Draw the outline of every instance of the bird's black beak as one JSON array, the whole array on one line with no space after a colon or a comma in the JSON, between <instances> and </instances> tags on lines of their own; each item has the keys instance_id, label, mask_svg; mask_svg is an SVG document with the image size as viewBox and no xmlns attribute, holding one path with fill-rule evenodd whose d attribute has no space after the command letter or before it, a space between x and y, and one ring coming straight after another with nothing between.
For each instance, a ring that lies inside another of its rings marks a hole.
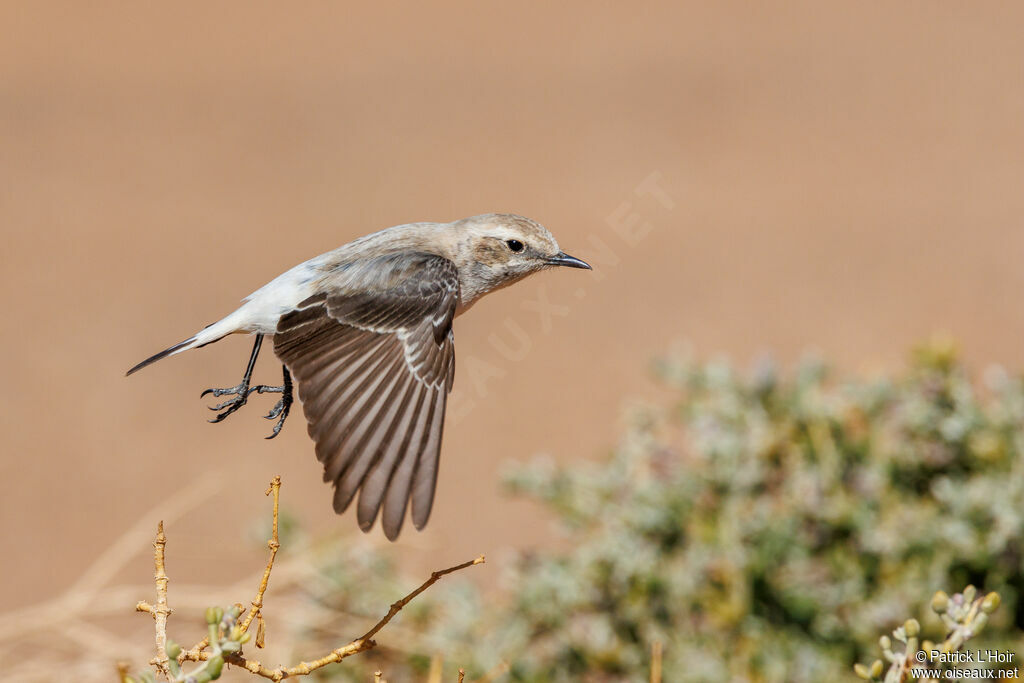
<instances>
[{"instance_id":1,"label":"bird's black beak","mask_svg":"<svg viewBox=\"0 0 1024 683\"><path fill-rule=\"evenodd\" d=\"M586 269L591 270L591 266L584 261L580 259L565 253L566 252L560 252L556 255L547 259L546 260L547 264L557 266L562 266L574 268Z\"/></svg>"}]
</instances>

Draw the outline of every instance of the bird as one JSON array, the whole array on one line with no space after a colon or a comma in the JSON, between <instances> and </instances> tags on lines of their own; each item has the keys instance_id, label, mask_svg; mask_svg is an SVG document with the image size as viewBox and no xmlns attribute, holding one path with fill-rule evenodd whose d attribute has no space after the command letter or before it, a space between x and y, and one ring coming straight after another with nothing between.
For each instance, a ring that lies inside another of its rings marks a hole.
<instances>
[{"instance_id":1,"label":"bird","mask_svg":"<svg viewBox=\"0 0 1024 683\"><path fill-rule=\"evenodd\" d=\"M447 397L453 386L455 359L453 321L486 294L553 267L592 269L588 263L562 251L553 235L538 222L519 215L495 213L469 217L447 223L421 222L391 227L369 234L293 267L243 299L241 307L182 341L144 360L127 371L127 376L164 358L211 344L231 334L250 334L256 337L243 377L236 386L206 389L200 396L231 397L209 409L219 412L210 422L220 422L243 407L252 394L282 394L265 418L276 421L268 440L277 436L289 415L296 387L316 456L322 465L324 482L333 484L333 509L340 516L359 493L356 509L359 528L368 533L380 513L384 534L391 542L398 538L408 509L416 530L425 528L433 506ZM284 378L280 386L251 384L253 371L265 337L270 337Z\"/></svg>"}]
</instances>

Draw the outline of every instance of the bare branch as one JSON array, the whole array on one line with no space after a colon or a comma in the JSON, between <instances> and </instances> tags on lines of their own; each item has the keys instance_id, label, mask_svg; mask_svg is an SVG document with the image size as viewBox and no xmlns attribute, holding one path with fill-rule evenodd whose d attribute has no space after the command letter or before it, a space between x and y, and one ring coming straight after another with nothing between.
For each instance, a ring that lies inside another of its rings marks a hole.
<instances>
[{"instance_id":1,"label":"bare branch","mask_svg":"<svg viewBox=\"0 0 1024 683\"><path fill-rule=\"evenodd\" d=\"M172 611L168 604L167 594L169 581L165 568L165 548L167 540L164 532L163 521L159 521L157 529L157 536L153 543L154 551L154 575L157 598L157 604L153 606L141 600L136 606L136 610L149 613L153 616L155 624L155 640L156 656L151 662L163 676L169 676L168 657L166 652L167 636L166 632L167 620Z\"/></svg>"},{"instance_id":2,"label":"bare branch","mask_svg":"<svg viewBox=\"0 0 1024 683\"><path fill-rule=\"evenodd\" d=\"M485 563L485 556L481 555L474 559L446 569L433 572L430 577L414 591L392 605L387 615L371 628L360 640L369 640L377 633L408 603L444 576L469 567Z\"/></svg>"},{"instance_id":3,"label":"bare branch","mask_svg":"<svg viewBox=\"0 0 1024 683\"><path fill-rule=\"evenodd\" d=\"M209 636L204 636L204 638L197 643L191 649L185 650L179 658L182 661L203 661L207 658L203 656L205 650L209 645Z\"/></svg>"},{"instance_id":4,"label":"bare branch","mask_svg":"<svg viewBox=\"0 0 1024 683\"><path fill-rule=\"evenodd\" d=\"M409 602L446 575L485 562L485 557L482 555L474 559L446 569L433 572L429 578L416 589L391 605L387 614L362 636L318 659L308 662L302 662L290 667L267 668L259 662L239 655L225 655L225 662L244 668L254 674L276 682L286 678L308 674L323 667L372 648L377 644L371 639Z\"/></svg>"},{"instance_id":5,"label":"bare branch","mask_svg":"<svg viewBox=\"0 0 1024 683\"><path fill-rule=\"evenodd\" d=\"M156 606L142 600L136 604L136 610L153 616L155 623L156 656L150 662L165 679L183 680L216 664L217 670L225 663L242 668L255 675L274 681L308 674L330 664L375 647L373 637L391 621L408 603L446 575L485 562L484 556L435 572L417 588L391 605L389 611L362 636L313 661L299 663L290 667L268 668L258 661L241 655L241 645L249 640L247 633L253 622L257 623L256 645L262 648L265 637L265 625L262 614L264 599L279 547L279 503L281 479L276 475L265 494L273 496L273 520L271 537L268 541L269 557L251 607L242 620L243 606L237 603L233 610L210 608L207 612L209 634L188 650L181 651L177 645L173 646L174 662L168 658L167 619L172 611L167 603L168 579L165 569L166 536L161 521L154 544L154 574L157 593ZM187 674L180 669L180 663L185 661L204 662L200 666ZM440 674L440 660L436 659L437 669ZM460 682L465 674L460 669Z\"/></svg>"},{"instance_id":6,"label":"bare branch","mask_svg":"<svg viewBox=\"0 0 1024 683\"><path fill-rule=\"evenodd\" d=\"M279 539L279 498L281 483L280 475L274 477L264 495L273 495L272 537L268 541L268 547L270 551L268 562L255 597L251 603L252 607L240 625L242 632L246 632L254 618L258 618L262 626L262 617L260 613L263 606L263 598L266 591L276 555L280 546ZM257 646L262 648L261 639L257 638Z\"/></svg>"}]
</instances>

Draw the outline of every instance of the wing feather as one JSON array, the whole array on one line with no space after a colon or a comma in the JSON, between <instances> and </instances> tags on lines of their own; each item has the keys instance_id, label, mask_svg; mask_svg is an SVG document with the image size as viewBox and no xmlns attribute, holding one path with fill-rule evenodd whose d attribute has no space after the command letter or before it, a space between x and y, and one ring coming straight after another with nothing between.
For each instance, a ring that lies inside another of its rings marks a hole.
<instances>
[{"instance_id":1,"label":"wing feather","mask_svg":"<svg viewBox=\"0 0 1024 683\"><path fill-rule=\"evenodd\" d=\"M422 400L424 389L422 384L410 378L410 382L399 406L399 416L391 421L391 428L386 437L387 444L381 457L387 458L404 443L408 436ZM337 481L335 503L341 505L341 509L345 509L351 501L356 492L363 483L370 468L376 462L368 458L359 460L356 465L335 477Z\"/></svg>"},{"instance_id":2,"label":"wing feather","mask_svg":"<svg viewBox=\"0 0 1024 683\"><path fill-rule=\"evenodd\" d=\"M344 267L344 286L326 279L323 292L309 298L281 318L274 340L275 351L295 379L317 455L324 467L324 480L334 483L333 507L339 514L347 509L358 491L357 518L362 529L369 530L383 506L382 524L389 540L398 537L411 496L413 522L418 529L426 524L433 502L446 401L452 382L454 367L454 344L451 326L459 296L458 274L453 262L430 253L387 254L363 265L365 288L356 287L355 266Z\"/></svg>"},{"instance_id":3,"label":"wing feather","mask_svg":"<svg viewBox=\"0 0 1024 683\"><path fill-rule=\"evenodd\" d=\"M399 349L388 348L379 357L375 357L361 373L349 383L341 386L321 421L325 438L318 441L316 445L326 453L333 454L339 453L348 435L365 417L372 400L378 395L387 379L397 375L400 370L396 367L401 361ZM329 432L330 438L326 437Z\"/></svg>"},{"instance_id":4,"label":"wing feather","mask_svg":"<svg viewBox=\"0 0 1024 683\"><path fill-rule=\"evenodd\" d=\"M415 527L420 530L425 527L431 512L436 484L444 416L446 407L443 393L438 392L437 403L430 432L430 438L426 445L421 451L417 460L413 477L412 500L412 518Z\"/></svg>"},{"instance_id":5,"label":"wing feather","mask_svg":"<svg viewBox=\"0 0 1024 683\"><path fill-rule=\"evenodd\" d=\"M397 537L404 520L410 485L417 457L417 451L421 452L429 441L437 407L435 394L430 404L420 416L420 421L410 443L412 447L406 449L404 456L388 474L388 480L384 480L385 471L379 470L381 476L378 481L384 481L383 485L387 487L383 497L383 512L382 525L387 535Z\"/></svg>"},{"instance_id":6,"label":"wing feather","mask_svg":"<svg viewBox=\"0 0 1024 683\"><path fill-rule=\"evenodd\" d=\"M394 421L403 394L407 389L409 381L414 381L408 374L394 366L389 372L388 384L379 391L375 391L373 400L365 402L359 410L359 414L353 418L344 436L344 440L340 446L343 452L350 452L370 464L375 461L379 453L380 441Z\"/></svg>"},{"instance_id":7,"label":"wing feather","mask_svg":"<svg viewBox=\"0 0 1024 683\"><path fill-rule=\"evenodd\" d=\"M368 474L359 498L358 507L358 518L360 525L364 530L372 525L383 502L396 464L394 458L388 461L382 460L377 462L372 472ZM401 454L401 462L406 462L411 459L415 459L415 455L422 446L429 416L424 416L424 409L429 413L433 407L433 402L419 404L412 429L408 431L406 440L403 448L396 450L396 454ZM396 538L401 526L401 522L389 518L384 521L385 534L390 540ZM426 388L423 393L423 398L428 400L430 393Z\"/></svg>"}]
</instances>

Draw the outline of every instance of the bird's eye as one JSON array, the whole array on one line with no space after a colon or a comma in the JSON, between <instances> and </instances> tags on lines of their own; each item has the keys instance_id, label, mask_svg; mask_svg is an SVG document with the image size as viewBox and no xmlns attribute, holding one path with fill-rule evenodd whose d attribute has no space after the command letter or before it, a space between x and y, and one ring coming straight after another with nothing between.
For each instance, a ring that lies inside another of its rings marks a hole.
<instances>
[{"instance_id":1,"label":"bird's eye","mask_svg":"<svg viewBox=\"0 0 1024 683\"><path fill-rule=\"evenodd\" d=\"M523 243L517 240L512 239L505 241L510 250L517 253L523 251L524 247Z\"/></svg>"}]
</instances>

